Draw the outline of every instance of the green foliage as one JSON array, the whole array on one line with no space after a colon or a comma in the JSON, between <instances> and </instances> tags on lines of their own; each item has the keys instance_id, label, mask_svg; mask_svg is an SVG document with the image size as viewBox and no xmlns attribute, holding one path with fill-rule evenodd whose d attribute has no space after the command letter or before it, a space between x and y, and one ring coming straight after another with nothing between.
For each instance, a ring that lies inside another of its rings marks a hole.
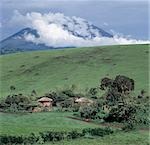
<instances>
[{"instance_id":1,"label":"green foliage","mask_svg":"<svg viewBox=\"0 0 150 145\"><path fill-rule=\"evenodd\" d=\"M67 133L68 132L56 132L52 131L48 131L46 132L41 132L39 133L44 142L51 141L59 141L64 139Z\"/></svg>"},{"instance_id":2,"label":"green foliage","mask_svg":"<svg viewBox=\"0 0 150 145\"><path fill-rule=\"evenodd\" d=\"M114 80L112 79L106 78L102 79L101 84L102 85L100 85L103 90L106 90L105 97L105 103L104 103L109 109L108 115L104 117L104 120L110 122L114 122L114 121L118 122L122 122L126 124L124 129L126 130L134 128L135 125L142 124L148 125L149 124L148 111L148 102L149 102L148 98L144 96L145 91L142 90L141 92L141 96L135 97L131 93L134 89L134 80L125 76L117 75Z\"/></svg>"},{"instance_id":3,"label":"green foliage","mask_svg":"<svg viewBox=\"0 0 150 145\"><path fill-rule=\"evenodd\" d=\"M62 93L70 97L76 97L76 93L75 95L72 89L66 89L68 90L63 90Z\"/></svg>"},{"instance_id":4,"label":"green foliage","mask_svg":"<svg viewBox=\"0 0 150 145\"><path fill-rule=\"evenodd\" d=\"M84 135L88 134L92 136L101 136L102 137L106 135L112 134L114 131L108 127L106 128L97 128L93 129L89 128L88 129L84 129L83 132Z\"/></svg>"},{"instance_id":5,"label":"green foliage","mask_svg":"<svg viewBox=\"0 0 150 145\"><path fill-rule=\"evenodd\" d=\"M104 129L98 128L92 129L88 128L90 129L82 130L82 133L77 131L78 130L68 131L70 132L58 131L60 132L52 131L41 132L37 135L36 135L33 133L32 133L28 136L25 137L21 136L14 136L0 135L0 144L31 144L39 143L50 142L55 142L60 141L66 139L73 139L80 138L86 135L87 134L91 134L93 136L99 136L103 137L104 135L108 135L114 133L112 132L114 131L109 128Z\"/></svg>"},{"instance_id":6,"label":"green foliage","mask_svg":"<svg viewBox=\"0 0 150 145\"><path fill-rule=\"evenodd\" d=\"M53 99L53 106L56 106L57 104L58 103L64 101L70 97L60 91L56 92L57 91L53 91L49 93L44 94L46 95L44 96L49 97L52 99Z\"/></svg>"},{"instance_id":7,"label":"green foliage","mask_svg":"<svg viewBox=\"0 0 150 145\"><path fill-rule=\"evenodd\" d=\"M105 118L107 118L109 114L104 111L102 109L96 114L95 119L101 120L103 122Z\"/></svg>"},{"instance_id":8,"label":"green foliage","mask_svg":"<svg viewBox=\"0 0 150 145\"><path fill-rule=\"evenodd\" d=\"M1 145L6 144L22 144L24 142L24 138L21 136L10 136L4 135L0 135L0 143Z\"/></svg>"},{"instance_id":9,"label":"green foliage","mask_svg":"<svg viewBox=\"0 0 150 145\"><path fill-rule=\"evenodd\" d=\"M135 124L132 124L134 123L129 121L125 123L124 126L123 128L122 126L122 130L127 132L135 129Z\"/></svg>"},{"instance_id":10,"label":"green foliage","mask_svg":"<svg viewBox=\"0 0 150 145\"><path fill-rule=\"evenodd\" d=\"M85 135L83 135L83 134L75 130L74 130L70 132L69 132L67 136L68 139L74 139L79 138Z\"/></svg>"},{"instance_id":11,"label":"green foliage","mask_svg":"<svg viewBox=\"0 0 150 145\"><path fill-rule=\"evenodd\" d=\"M10 95L5 98L5 99L0 102L0 106L3 111L15 112L22 111L28 111L29 107L30 108L29 104L32 102L29 97L24 96L21 94L17 94L19 95L12 95L12 96Z\"/></svg>"},{"instance_id":12,"label":"green foliage","mask_svg":"<svg viewBox=\"0 0 150 145\"><path fill-rule=\"evenodd\" d=\"M82 118L91 119L95 119L96 118L96 114L99 112L99 108L98 110L97 106L92 105L90 106L82 106L79 110L80 115Z\"/></svg>"},{"instance_id":13,"label":"green foliage","mask_svg":"<svg viewBox=\"0 0 150 145\"><path fill-rule=\"evenodd\" d=\"M149 107L142 105L138 106L137 105L136 111L135 120L136 124L142 124L148 126L150 125L149 111Z\"/></svg>"},{"instance_id":14,"label":"green foliage","mask_svg":"<svg viewBox=\"0 0 150 145\"><path fill-rule=\"evenodd\" d=\"M136 110L135 106L125 105L127 106L119 106L115 105L117 106L113 106L110 111L109 114L105 119L105 121L114 122L112 121L120 122L124 122L134 119L134 116L136 112Z\"/></svg>"},{"instance_id":15,"label":"green foliage","mask_svg":"<svg viewBox=\"0 0 150 145\"><path fill-rule=\"evenodd\" d=\"M59 105L63 110L63 108L67 109L67 108L71 110L71 109L73 106L74 100L72 99L67 99L59 103ZM72 110L73 110L73 109L72 108Z\"/></svg>"},{"instance_id":16,"label":"green foliage","mask_svg":"<svg viewBox=\"0 0 150 145\"><path fill-rule=\"evenodd\" d=\"M94 96L95 95L98 93L98 89L96 88L90 88L89 92L88 93Z\"/></svg>"}]
</instances>

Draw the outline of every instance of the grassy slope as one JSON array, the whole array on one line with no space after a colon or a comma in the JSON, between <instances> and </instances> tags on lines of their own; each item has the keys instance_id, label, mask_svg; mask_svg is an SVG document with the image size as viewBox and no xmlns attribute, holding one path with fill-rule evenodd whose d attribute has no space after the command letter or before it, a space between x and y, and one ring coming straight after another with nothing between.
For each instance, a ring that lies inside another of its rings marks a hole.
<instances>
[{"instance_id":1,"label":"grassy slope","mask_svg":"<svg viewBox=\"0 0 150 145\"><path fill-rule=\"evenodd\" d=\"M65 87L74 84L78 86L81 90L89 87L93 87L99 85L99 80L107 75L113 77L119 74L127 75L132 78L136 81L136 92L142 89L148 90L148 45L131 45L127 46L108 46L89 48L68 49L62 50L46 51L30 52L22 53L0 56L1 72L1 96L7 96L10 92L9 88L11 84L17 87L16 92L21 92L29 95L34 88L40 95L52 89Z\"/></svg>"},{"instance_id":2,"label":"grassy slope","mask_svg":"<svg viewBox=\"0 0 150 145\"><path fill-rule=\"evenodd\" d=\"M67 116L71 115L71 113L51 112L46 112L44 113L38 113L22 115L12 114L6 114L0 113L0 134L19 135L29 135L29 133L34 132L34 133L51 130L60 131L64 130L69 131L75 129L80 130L80 129L92 127L92 128L99 127L101 127L100 126L92 124L86 123L80 121L74 120L67 118ZM126 145L148 145L148 132L134 131L130 132L122 132L116 133L112 135L101 138L89 139L84 139L86 138L81 139L66 141L55 143L55 145L106 145L121 145L119 144ZM44 145L49 145L52 143L48 143Z\"/></svg>"},{"instance_id":3,"label":"grassy slope","mask_svg":"<svg viewBox=\"0 0 150 145\"><path fill-rule=\"evenodd\" d=\"M83 122L77 120L73 120L66 117L72 115L72 113L53 112L42 112L42 113L24 114L14 114L0 113L0 134L4 134L19 135L28 135L33 132L36 133L43 131L53 130L56 131L67 131L75 129L79 130L83 128L92 127L97 127L97 125L93 125L87 124Z\"/></svg>"}]
</instances>

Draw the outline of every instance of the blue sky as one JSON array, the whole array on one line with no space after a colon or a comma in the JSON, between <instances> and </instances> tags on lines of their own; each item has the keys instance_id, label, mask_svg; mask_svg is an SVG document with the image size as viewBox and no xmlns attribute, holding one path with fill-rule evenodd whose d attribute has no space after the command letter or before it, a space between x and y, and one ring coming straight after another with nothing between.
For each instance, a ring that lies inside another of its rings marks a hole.
<instances>
[{"instance_id":1,"label":"blue sky","mask_svg":"<svg viewBox=\"0 0 150 145\"><path fill-rule=\"evenodd\" d=\"M1 10L0 21L1 39L3 39L12 34L18 31L24 27L20 24L16 25L12 25L10 21L14 14L14 11L17 10L22 14L26 14L28 12L38 12L43 13L54 12L59 12L63 13L68 16L75 16L84 18L91 22L97 26L109 32L114 31L118 33L120 33L124 35L129 35L133 38L140 39L148 39L148 0L119 0L104 0L106 1L98 0L1 0Z\"/></svg>"}]
</instances>

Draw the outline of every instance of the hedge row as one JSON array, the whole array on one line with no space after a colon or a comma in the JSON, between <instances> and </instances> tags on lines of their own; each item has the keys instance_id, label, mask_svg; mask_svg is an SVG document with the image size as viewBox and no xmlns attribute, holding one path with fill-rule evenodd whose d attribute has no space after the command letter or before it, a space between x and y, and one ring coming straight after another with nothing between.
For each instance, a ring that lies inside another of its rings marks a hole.
<instances>
[{"instance_id":1,"label":"hedge row","mask_svg":"<svg viewBox=\"0 0 150 145\"><path fill-rule=\"evenodd\" d=\"M4 135L0 135L0 144L2 145L11 144L34 144L36 143L41 144L45 142L53 142L60 141L66 139L74 139L86 136L87 134L93 136L99 136L104 137L102 136L108 135L113 133L113 130L109 128L97 128L93 129L89 128L88 129L84 129L80 132L79 132L75 130L69 132L65 132L63 131L57 132L51 131L41 132L37 135L36 135L33 133L32 133L28 136L27 137L23 136L18 136Z\"/></svg>"}]
</instances>

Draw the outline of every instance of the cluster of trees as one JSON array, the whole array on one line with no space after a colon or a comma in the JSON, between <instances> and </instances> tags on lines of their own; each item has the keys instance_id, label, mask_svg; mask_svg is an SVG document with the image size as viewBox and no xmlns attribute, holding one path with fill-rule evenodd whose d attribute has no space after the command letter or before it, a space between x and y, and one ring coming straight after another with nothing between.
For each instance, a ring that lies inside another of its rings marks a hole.
<instances>
[{"instance_id":1,"label":"cluster of trees","mask_svg":"<svg viewBox=\"0 0 150 145\"><path fill-rule=\"evenodd\" d=\"M0 144L33 144L37 143L38 144L42 144L46 142L55 142L67 139L67 140L79 138L89 136L97 136L102 137L106 135L108 135L113 133L115 132L111 129L107 127L108 128L90 128L84 129L79 132L80 131L75 130L67 132L63 131L56 131L58 132L53 131L49 131L41 132L38 134L31 133L29 136L18 136L0 135Z\"/></svg>"},{"instance_id":2,"label":"cluster of trees","mask_svg":"<svg viewBox=\"0 0 150 145\"><path fill-rule=\"evenodd\" d=\"M142 90L140 95L139 96L135 96L133 92L135 86L134 84L134 80L127 77L118 75L114 78L116 79L111 79L106 77L101 80L100 87L101 90L105 91L104 95L100 98L97 99L97 105L92 106L88 107L87 106L83 107L80 111L80 117L84 118L97 119L101 119L105 121L106 122L120 122L127 123L130 127L136 124L142 124L149 125L148 115L149 111L149 97L144 95L145 91L143 90Z\"/></svg>"},{"instance_id":3,"label":"cluster of trees","mask_svg":"<svg viewBox=\"0 0 150 145\"><path fill-rule=\"evenodd\" d=\"M24 94L20 94L16 95L9 95L4 99L0 102L0 107L1 111L12 112L26 111L30 111L31 110L33 106L31 98L23 95Z\"/></svg>"}]
</instances>

